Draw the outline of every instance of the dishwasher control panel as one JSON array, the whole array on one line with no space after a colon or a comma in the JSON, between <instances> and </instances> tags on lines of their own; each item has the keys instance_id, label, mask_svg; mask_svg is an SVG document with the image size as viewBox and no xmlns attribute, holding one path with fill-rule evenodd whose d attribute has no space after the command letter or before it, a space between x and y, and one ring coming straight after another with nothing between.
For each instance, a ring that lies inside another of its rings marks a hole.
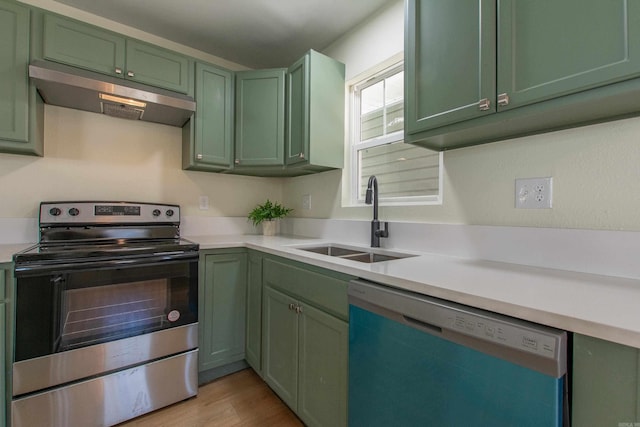
<instances>
[{"instance_id":1,"label":"dishwasher control panel","mask_svg":"<svg viewBox=\"0 0 640 427\"><path fill-rule=\"evenodd\" d=\"M547 334L541 331L539 326L536 324L536 330L532 330L525 325L518 325L511 322L509 323L487 318L470 313L452 311L446 314L450 329L466 335L470 335L483 340L506 346L528 352L537 354L544 357L552 358L556 357L556 351L558 343L558 338L551 334Z\"/></svg>"}]
</instances>

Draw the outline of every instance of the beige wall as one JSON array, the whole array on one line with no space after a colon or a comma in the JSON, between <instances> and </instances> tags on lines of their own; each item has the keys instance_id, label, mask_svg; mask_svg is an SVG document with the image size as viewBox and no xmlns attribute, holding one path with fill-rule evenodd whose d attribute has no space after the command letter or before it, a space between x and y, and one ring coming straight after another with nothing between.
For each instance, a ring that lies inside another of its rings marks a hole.
<instances>
[{"instance_id":1,"label":"beige wall","mask_svg":"<svg viewBox=\"0 0 640 427\"><path fill-rule=\"evenodd\" d=\"M442 223L626 230L640 231L640 118L629 119L444 152L445 166L443 204L439 206L401 207L380 207L380 217L385 220ZM401 51L403 47L400 35L403 31L402 1L398 0L386 10L332 45L324 52L345 62L348 76L352 77ZM371 207L341 207L342 174L339 170L322 174L291 179L284 183L285 202L295 208L297 216L323 218L370 219ZM553 209L537 210L514 209L514 182L516 178L541 177L552 176L554 181ZM311 210L302 210L302 197L305 193L311 196Z\"/></svg>"},{"instance_id":2,"label":"beige wall","mask_svg":"<svg viewBox=\"0 0 640 427\"><path fill-rule=\"evenodd\" d=\"M266 199L282 200L282 180L275 178L260 178L187 171L181 170L181 128L114 118L93 113L45 105L45 154L42 158L18 155L0 154L0 218L21 218L36 217L38 202L45 200L122 200L176 203L182 206L184 215L229 216L245 216L255 204ZM199 209L199 196L209 196L211 209L204 211Z\"/></svg>"}]
</instances>

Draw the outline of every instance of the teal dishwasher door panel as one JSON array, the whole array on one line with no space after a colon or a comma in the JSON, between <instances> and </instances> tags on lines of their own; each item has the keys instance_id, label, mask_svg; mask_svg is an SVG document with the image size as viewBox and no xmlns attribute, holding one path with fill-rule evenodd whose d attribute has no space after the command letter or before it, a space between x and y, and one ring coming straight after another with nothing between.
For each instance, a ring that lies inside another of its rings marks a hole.
<instances>
[{"instance_id":1,"label":"teal dishwasher door panel","mask_svg":"<svg viewBox=\"0 0 640 427\"><path fill-rule=\"evenodd\" d=\"M564 377L555 378L407 326L355 306L350 305L349 368L349 427L397 426L446 427L532 427L563 426L563 413Z\"/></svg>"}]
</instances>

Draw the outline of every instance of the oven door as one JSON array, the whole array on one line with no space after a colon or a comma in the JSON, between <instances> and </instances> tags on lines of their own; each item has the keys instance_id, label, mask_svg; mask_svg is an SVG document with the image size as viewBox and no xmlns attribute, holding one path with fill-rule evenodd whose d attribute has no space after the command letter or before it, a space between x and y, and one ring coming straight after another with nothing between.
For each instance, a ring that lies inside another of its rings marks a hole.
<instances>
[{"instance_id":1,"label":"oven door","mask_svg":"<svg viewBox=\"0 0 640 427\"><path fill-rule=\"evenodd\" d=\"M136 364L197 348L197 322L198 256L195 252L192 257L160 260L143 259L129 260L113 260L100 264L92 263L91 267L53 271L49 269L43 275L34 270L17 274L16 297L16 320L14 374L14 396ZM40 384L43 375L53 381Z\"/></svg>"}]
</instances>

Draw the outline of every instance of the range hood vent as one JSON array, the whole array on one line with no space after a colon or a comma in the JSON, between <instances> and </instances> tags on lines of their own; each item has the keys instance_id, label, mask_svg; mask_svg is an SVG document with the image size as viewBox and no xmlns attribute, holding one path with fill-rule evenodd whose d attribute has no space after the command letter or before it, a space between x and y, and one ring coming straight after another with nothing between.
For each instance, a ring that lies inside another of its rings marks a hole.
<instances>
[{"instance_id":1,"label":"range hood vent","mask_svg":"<svg viewBox=\"0 0 640 427\"><path fill-rule=\"evenodd\" d=\"M45 103L71 108L99 113L121 118L153 122L181 127L189 120L196 108L196 103L192 98L185 95L133 82L47 61L33 61L29 67L29 74Z\"/></svg>"}]
</instances>

